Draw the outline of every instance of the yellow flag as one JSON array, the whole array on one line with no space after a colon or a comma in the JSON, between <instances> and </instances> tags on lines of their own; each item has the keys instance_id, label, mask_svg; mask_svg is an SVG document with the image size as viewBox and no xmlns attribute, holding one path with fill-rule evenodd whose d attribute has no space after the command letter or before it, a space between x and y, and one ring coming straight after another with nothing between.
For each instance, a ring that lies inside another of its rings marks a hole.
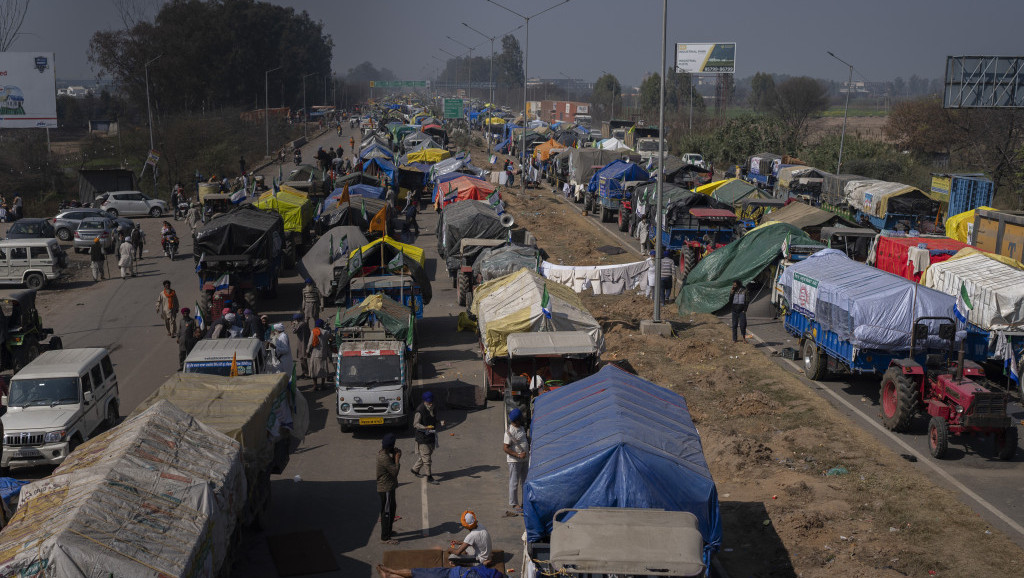
<instances>
[{"instance_id":1,"label":"yellow flag","mask_svg":"<svg viewBox=\"0 0 1024 578\"><path fill-rule=\"evenodd\" d=\"M233 353L232 361L230 370L229 377L234 377L238 376L237 353Z\"/></svg>"},{"instance_id":2,"label":"yellow flag","mask_svg":"<svg viewBox=\"0 0 1024 578\"><path fill-rule=\"evenodd\" d=\"M388 215L387 216L388 207L386 204L371 220L368 228L369 232L380 231L385 234L387 233L387 223Z\"/></svg>"}]
</instances>

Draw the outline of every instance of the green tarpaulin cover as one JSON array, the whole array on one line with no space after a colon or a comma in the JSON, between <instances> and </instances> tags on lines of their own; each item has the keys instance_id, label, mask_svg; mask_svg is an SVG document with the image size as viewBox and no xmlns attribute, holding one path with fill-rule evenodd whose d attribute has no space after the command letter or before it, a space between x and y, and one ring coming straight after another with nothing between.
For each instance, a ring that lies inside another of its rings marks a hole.
<instances>
[{"instance_id":1,"label":"green tarpaulin cover","mask_svg":"<svg viewBox=\"0 0 1024 578\"><path fill-rule=\"evenodd\" d=\"M781 247L788 237L790 245L815 245L820 243L812 240L800 229L786 223L775 223L751 230L741 238L713 252L701 260L688 275L686 281L676 300L679 313L713 313L728 304L730 291L733 282L738 280L745 284L750 283L781 254Z\"/></svg>"},{"instance_id":2,"label":"green tarpaulin cover","mask_svg":"<svg viewBox=\"0 0 1024 578\"><path fill-rule=\"evenodd\" d=\"M371 316L382 326L388 334L399 340L408 340L410 336L411 320L411 312L409 308L386 296L380 294L376 294L368 297L359 304L348 309L342 314L340 322L336 327L359 327L371 322Z\"/></svg>"}]
</instances>

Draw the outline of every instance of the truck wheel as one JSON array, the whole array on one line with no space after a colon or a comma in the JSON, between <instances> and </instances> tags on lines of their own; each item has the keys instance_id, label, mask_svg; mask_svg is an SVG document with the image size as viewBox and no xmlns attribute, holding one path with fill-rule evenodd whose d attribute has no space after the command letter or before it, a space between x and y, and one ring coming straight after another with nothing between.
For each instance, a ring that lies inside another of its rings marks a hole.
<instances>
[{"instance_id":1,"label":"truck wheel","mask_svg":"<svg viewBox=\"0 0 1024 578\"><path fill-rule=\"evenodd\" d=\"M45 279L42 274L33 272L28 274L25 278L24 282L26 287L30 289L38 290L43 287L45 283Z\"/></svg>"},{"instance_id":2,"label":"truck wheel","mask_svg":"<svg viewBox=\"0 0 1024 578\"><path fill-rule=\"evenodd\" d=\"M1018 431L1016 425L1012 425L1001 432L998 432L995 436L995 448L998 459L1005 461L1012 460L1015 456L1018 444Z\"/></svg>"},{"instance_id":3,"label":"truck wheel","mask_svg":"<svg viewBox=\"0 0 1024 578\"><path fill-rule=\"evenodd\" d=\"M896 432L906 432L919 404L919 393L918 389L912 380L903 374L901 368L894 366L888 369L883 377L880 394L880 402L883 424L889 429Z\"/></svg>"},{"instance_id":4,"label":"truck wheel","mask_svg":"<svg viewBox=\"0 0 1024 578\"><path fill-rule=\"evenodd\" d=\"M617 222L619 231L626 232L629 224L626 218L624 217L623 210L620 209L617 214Z\"/></svg>"},{"instance_id":5,"label":"truck wheel","mask_svg":"<svg viewBox=\"0 0 1024 578\"><path fill-rule=\"evenodd\" d=\"M807 378L814 380L819 380L824 378L827 372L826 361L820 350L812 339L805 339L803 343L801 352L803 360L804 371Z\"/></svg>"},{"instance_id":6,"label":"truck wheel","mask_svg":"<svg viewBox=\"0 0 1024 578\"><path fill-rule=\"evenodd\" d=\"M346 434L351 432L352 430L351 426L349 426L345 424L339 424L341 433Z\"/></svg>"},{"instance_id":7,"label":"truck wheel","mask_svg":"<svg viewBox=\"0 0 1024 578\"><path fill-rule=\"evenodd\" d=\"M117 426L120 418L118 405L116 401L111 401L108 407L104 428L106 429L110 429Z\"/></svg>"},{"instance_id":8,"label":"truck wheel","mask_svg":"<svg viewBox=\"0 0 1024 578\"><path fill-rule=\"evenodd\" d=\"M943 419L937 416L933 416L930 421L928 427L928 439L930 454L937 459L942 459L948 448L949 427L947 422Z\"/></svg>"},{"instance_id":9,"label":"truck wheel","mask_svg":"<svg viewBox=\"0 0 1024 578\"><path fill-rule=\"evenodd\" d=\"M457 279L457 301L459 306L465 306L467 301L466 301L468 289L469 281L466 274L459 272Z\"/></svg>"},{"instance_id":10,"label":"truck wheel","mask_svg":"<svg viewBox=\"0 0 1024 578\"><path fill-rule=\"evenodd\" d=\"M600 222L612 222L612 215L610 209L606 208L607 207L602 206L600 210Z\"/></svg>"},{"instance_id":11,"label":"truck wheel","mask_svg":"<svg viewBox=\"0 0 1024 578\"><path fill-rule=\"evenodd\" d=\"M694 249L688 245L684 245L681 250L681 261L679 269L681 273L682 284L685 285L688 276L696 264L696 253Z\"/></svg>"}]
</instances>

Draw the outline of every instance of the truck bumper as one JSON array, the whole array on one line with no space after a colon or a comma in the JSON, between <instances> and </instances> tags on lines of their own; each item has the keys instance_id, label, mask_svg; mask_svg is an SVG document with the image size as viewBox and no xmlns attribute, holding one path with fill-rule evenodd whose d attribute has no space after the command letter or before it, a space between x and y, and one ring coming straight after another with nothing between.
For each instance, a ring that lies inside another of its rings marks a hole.
<instances>
[{"instance_id":1,"label":"truck bumper","mask_svg":"<svg viewBox=\"0 0 1024 578\"><path fill-rule=\"evenodd\" d=\"M337 420L340 425L348 427L378 427L383 426L387 427L399 425L404 425L410 417L406 415L391 415L357 415L338 415Z\"/></svg>"},{"instance_id":2,"label":"truck bumper","mask_svg":"<svg viewBox=\"0 0 1024 578\"><path fill-rule=\"evenodd\" d=\"M69 453L68 442L45 444L40 446L22 447L4 447L0 461L0 466L7 468L12 468L45 465L58 465L62 463Z\"/></svg>"}]
</instances>

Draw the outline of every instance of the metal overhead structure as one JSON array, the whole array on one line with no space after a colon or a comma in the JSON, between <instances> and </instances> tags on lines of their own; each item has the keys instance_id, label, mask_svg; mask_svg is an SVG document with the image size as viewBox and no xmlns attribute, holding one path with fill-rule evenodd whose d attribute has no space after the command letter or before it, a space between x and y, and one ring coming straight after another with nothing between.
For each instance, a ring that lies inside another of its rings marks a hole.
<instances>
[{"instance_id":1,"label":"metal overhead structure","mask_svg":"<svg viewBox=\"0 0 1024 578\"><path fill-rule=\"evenodd\" d=\"M943 108L1024 108L1024 57L986 56L949 56L946 62L943 101Z\"/></svg>"}]
</instances>

